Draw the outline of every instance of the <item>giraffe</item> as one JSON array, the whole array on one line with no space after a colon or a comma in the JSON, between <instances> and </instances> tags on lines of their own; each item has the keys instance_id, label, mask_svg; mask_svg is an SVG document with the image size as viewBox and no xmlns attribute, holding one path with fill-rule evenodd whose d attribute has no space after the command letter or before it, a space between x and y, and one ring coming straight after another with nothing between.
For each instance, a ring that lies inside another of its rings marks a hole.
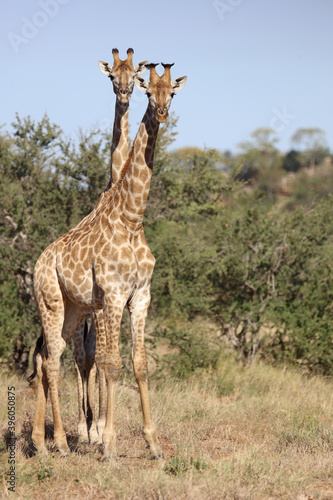
<instances>
[{"instance_id":1,"label":"giraffe","mask_svg":"<svg viewBox=\"0 0 333 500\"><path fill-rule=\"evenodd\" d=\"M44 251L36 263L34 275L35 293L44 333L45 346L42 353L37 355L37 371L38 377L37 402L32 437L39 452L46 452L44 434L46 399L49 391L52 405L54 425L54 439L61 455L67 455L69 451L61 417L58 392L60 357L67 343L78 325L90 310L103 309L106 335L96 347L96 364L104 373L107 385L107 411L103 439L105 460L116 457L116 435L114 427L115 390L121 369L121 361L119 353L119 331L123 311L126 305L130 315L132 339L132 359L135 377L138 385L143 415L144 436L149 446L152 457L160 459L163 455L152 420L148 392L148 374L144 340L144 328L150 300L150 283L155 261L144 236L142 221L145 211L152 173L155 146L159 124L166 122L173 95L184 87L187 77L176 78L171 83L170 64L163 64L164 72L162 76L157 75L155 64L149 64L150 78L149 83L139 76L135 78L135 85L148 96L148 106L130 153L119 180L105 195L104 203L100 205L93 219L59 238ZM96 333L98 339L98 327Z\"/></svg>"},{"instance_id":2,"label":"giraffe","mask_svg":"<svg viewBox=\"0 0 333 500\"><path fill-rule=\"evenodd\" d=\"M96 367L94 360L96 347L95 322L100 322L99 330L102 334L104 328L103 321L103 310L97 310L89 330L85 330L86 322L82 321L73 336L74 348L74 360L77 373L78 387L78 433L80 441L101 442L101 435L105 423L106 403L105 396L106 388L103 373L99 371L99 419L96 423L95 406L95 389ZM112 51L113 59L113 67L108 62L100 60L99 65L101 72L109 77L112 83L114 92L116 95L115 114L112 137L110 171L110 179L106 191L118 180L122 169L127 159L129 151L129 103L134 87L134 78L142 74L146 69L147 61L141 61L134 68L133 63L133 56L134 52L132 48L127 49L127 57L124 61L120 59L118 49L114 47ZM85 412L84 387L84 374L86 374L87 386L87 418ZM101 196L99 203L103 202L104 196ZM87 219L82 219L81 224L85 223ZM93 216L94 210L88 217ZM99 204L93 209L96 210Z\"/></svg>"}]
</instances>

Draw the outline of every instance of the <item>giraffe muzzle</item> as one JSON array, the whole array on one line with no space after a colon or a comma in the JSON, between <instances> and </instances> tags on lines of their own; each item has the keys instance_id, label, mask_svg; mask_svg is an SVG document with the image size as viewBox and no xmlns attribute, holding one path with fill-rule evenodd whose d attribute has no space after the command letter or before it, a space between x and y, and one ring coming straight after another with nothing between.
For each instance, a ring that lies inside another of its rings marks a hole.
<instances>
[{"instance_id":1,"label":"giraffe muzzle","mask_svg":"<svg viewBox=\"0 0 333 500\"><path fill-rule=\"evenodd\" d=\"M128 88L120 88L117 95L118 98L121 103L127 103L129 100L130 95L129 92Z\"/></svg>"},{"instance_id":2,"label":"giraffe muzzle","mask_svg":"<svg viewBox=\"0 0 333 500\"><path fill-rule=\"evenodd\" d=\"M157 120L161 123L163 123L167 120L168 116L168 112L167 108L163 107L158 107L156 111L156 116Z\"/></svg>"}]
</instances>

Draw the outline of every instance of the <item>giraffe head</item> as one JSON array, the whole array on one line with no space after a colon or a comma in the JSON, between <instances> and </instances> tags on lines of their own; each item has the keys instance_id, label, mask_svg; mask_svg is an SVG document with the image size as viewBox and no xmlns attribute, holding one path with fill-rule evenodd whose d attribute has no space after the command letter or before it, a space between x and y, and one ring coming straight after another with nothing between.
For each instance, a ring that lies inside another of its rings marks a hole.
<instances>
[{"instance_id":1,"label":"giraffe head","mask_svg":"<svg viewBox=\"0 0 333 500\"><path fill-rule=\"evenodd\" d=\"M155 68L158 64L149 64L146 66L150 73L150 79L149 84L145 79L138 76L135 77L135 83L138 89L146 93L148 97L150 106L154 117L160 123L164 123L168 117L168 111L174 94L182 89L186 83L187 77L185 76L177 78L171 82L171 76L170 69L174 64L162 64L164 68L164 72L162 76L158 75Z\"/></svg>"},{"instance_id":2,"label":"giraffe head","mask_svg":"<svg viewBox=\"0 0 333 500\"><path fill-rule=\"evenodd\" d=\"M146 69L147 61L139 62L134 68L132 59L134 51L130 47L127 51L127 58L124 60L120 60L118 49L114 48L112 51L114 61L112 66L107 62L99 60L99 66L102 72L111 79L113 85L113 89L120 103L125 104L129 102L134 86L134 78L142 74Z\"/></svg>"}]
</instances>

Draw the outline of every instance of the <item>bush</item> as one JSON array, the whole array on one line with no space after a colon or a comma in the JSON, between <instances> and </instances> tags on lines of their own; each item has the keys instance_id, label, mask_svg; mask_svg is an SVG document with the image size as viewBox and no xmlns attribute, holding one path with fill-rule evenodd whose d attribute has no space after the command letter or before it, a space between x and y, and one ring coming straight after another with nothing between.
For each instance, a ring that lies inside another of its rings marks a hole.
<instances>
[{"instance_id":1,"label":"bush","mask_svg":"<svg viewBox=\"0 0 333 500\"><path fill-rule=\"evenodd\" d=\"M221 354L221 350L217 340L208 335L204 328L188 323L182 324L179 320L176 324L172 324L156 329L153 335L157 339L166 341L171 352L158 359L158 370L155 376L168 372L171 375L178 378L187 378L191 375L216 368Z\"/></svg>"},{"instance_id":2,"label":"bush","mask_svg":"<svg viewBox=\"0 0 333 500\"><path fill-rule=\"evenodd\" d=\"M295 150L291 150L284 156L282 164L283 169L287 171L288 172L295 172L299 171L302 166L302 164L300 158L299 152Z\"/></svg>"}]
</instances>

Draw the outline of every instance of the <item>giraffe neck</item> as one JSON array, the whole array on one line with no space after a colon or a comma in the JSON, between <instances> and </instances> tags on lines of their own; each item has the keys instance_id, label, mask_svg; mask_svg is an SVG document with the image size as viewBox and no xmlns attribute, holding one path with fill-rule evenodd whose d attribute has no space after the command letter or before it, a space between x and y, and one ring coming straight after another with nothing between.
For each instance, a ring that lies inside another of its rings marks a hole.
<instances>
[{"instance_id":1,"label":"giraffe neck","mask_svg":"<svg viewBox=\"0 0 333 500\"><path fill-rule=\"evenodd\" d=\"M111 154L110 179L107 188L108 189L114 184L116 184L119 179L122 169L127 159L129 151L129 103L124 104L120 103L118 99L116 99L115 111L115 115L112 138Z\"/></svg>"},{"instance_id":2,"label":"giraffe neck","mask_svg":"<svg viewBox=\"0 0 333 500\"><path fill-rule=\"evenodd\" d=\"M148 197L153 166L155 145L159 128L159 123L156 119L149 103L148 107L140 125L137 135L134 142L132 156L120 188L121 208L120 219L132 233L142 227L141 226L145 211Z\"/></svg>"}]
</instances>

